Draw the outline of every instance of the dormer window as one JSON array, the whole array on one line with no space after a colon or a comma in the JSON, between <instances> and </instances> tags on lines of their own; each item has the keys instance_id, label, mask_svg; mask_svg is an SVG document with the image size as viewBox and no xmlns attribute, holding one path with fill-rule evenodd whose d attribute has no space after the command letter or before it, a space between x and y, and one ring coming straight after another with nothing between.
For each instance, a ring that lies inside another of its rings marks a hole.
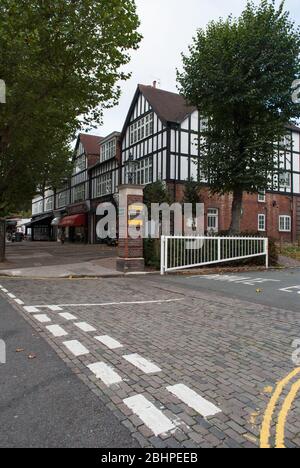
<instances>
[{"instance_id":1,"label":"dormer window","mask_svg":"<svg viewBox=\"0 0 300 468\"><path fill-rule=\"evenodd\" d=\"M108 141L108 142L101 145L101 162L104 162L115 157L116 155L116 139L115 139Z\"/></svg>"}]
</instances>

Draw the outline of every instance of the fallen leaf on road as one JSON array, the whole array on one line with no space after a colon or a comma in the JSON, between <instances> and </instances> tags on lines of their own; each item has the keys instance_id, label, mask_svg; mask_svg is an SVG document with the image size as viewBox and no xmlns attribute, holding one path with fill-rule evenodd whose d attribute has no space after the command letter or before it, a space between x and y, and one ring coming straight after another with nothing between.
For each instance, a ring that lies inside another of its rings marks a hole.
<instances>
[{"instance_id":1,"label":"fallen leaf on road","mask_svg":"<svg viewBox=\"0 0 300 468\"><path fill-rule=\"evenodd\" d=\"M273 391L273 387L269 386L267 387L265 387L263 391L264 393L271 394Z\"/></svg>"},{"instance_id":2,"label":"fallen leaf on road","mask_svg":"<svg viewBox=\"0 0 300 468\"><path fill-rule=\"evenodd\" d=\"M246 439L254 444L257 444L258 442L257 438L249 434L246 434L244 435L245 439Z\"/></svg>"},{"instance_id":3,"label":"fallen leaf on road","mask_svg":"<svg viewBox=\"0 0 300 468\"><path fill-rule=\"evenodd\" d=\"M20 353L26 351L22 348L18 348L17 350L16 348L16 353Z\"/></svg>"},{"instance_id":4,"label":"fallen leaf on road","mask_svg":"<svg viewBox=\"0 0 300 468\"><path fill-rule=\"evenodd\" d=\"M263 290L258 288L257 290L256 288L256 293L258 293L258 294L263 292Z\"/></svg>"},{"instance_id":5,"label":"fallen leaf on road","mask_svg":"<svg viewBox=\"0 0 300 468\"><path fill-rule=\"evenodd\" d=\"M37 356L34 354L30 354L28 357L29 360L32 360L36 358Z\"/></svg>"}]
</instances>

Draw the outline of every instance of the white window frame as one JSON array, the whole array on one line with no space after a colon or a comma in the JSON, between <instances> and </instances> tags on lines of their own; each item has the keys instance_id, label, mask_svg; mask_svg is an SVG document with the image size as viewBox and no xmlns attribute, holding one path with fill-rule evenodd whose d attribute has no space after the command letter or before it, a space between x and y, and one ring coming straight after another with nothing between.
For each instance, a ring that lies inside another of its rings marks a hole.
<instances>
[{"instance_id":1,"label":"white window frame","mask_svg":"<svg viewBox=\"0 0 300 468\"><path fill-rule=\"evenodd\" d=\"M258 194L258 202L261 203L265 203L266 201L266 190L260 190Z\"/></svg>"},{"instance_id":2,"label":"white window frame","mask_svg":"<svg viewBox=\"0 0 300 468\"><path fill-rule=\"evenodd\" d=\"M116 143L116 139L113 139L101 145L101 162L104 162L114 158L116 155L116 147L117 149Z\"/></svg>"},{"instance_id":3,"label":"white window frame","mask_svg":"<svg viewBox=\"0 0 300 468\"><path fill-rule=\"evenodd\" d=\"M74 174L77 174L82 172L86 170L86 158L85 154L81 155L82 156L77 157L75 161Z\"/></svg>"},{"instance_id":4,"label":"white window frame","mask_svg":"<svg viewBox=\"0 0 300 468\"><path fill-rule=\"evenodd\" d=\"M73 188L73 203L78 203L82 202L86 200L86 185L87 184L83 183L74 187Z\"/></svg>"},{"instance_id":5,"label":"white window frame","mask_svg":"<svg viewBox=\"0 0 300 468\"><path fill-rule=\"evenodd\" d=\"M261 232L266 232L266 215L264 214L258 214L258 231ZM263 225L264 225L262 228L261 224L261 220L263 219Z\"/></svg>"},{"instance_id":6,"label":"white window frame","mask_svg":"<svg viewBox=\"0 0 300 468\"><path fill-rule=\"evenodd\" d=\"M94 180L93 185L93 198L98 198L103 197L103 196L112 194L113 190L112 183L112 173L108 173L99 176Z\"/></svg>"},{"instance_id":7,"label":"white window frame","mask_svg":"<svg viewBox=\"0 0 300 468\"><path fill-rule=\"evenodd\" d=\"M292 228L292 220L291 216L287 215L280 215L279 218L279 232L291 232ZM282 220L283 222L283 228L282 225Z\"/></svg>"},{"instance_id":8,"label":"white window frame","mask_svg":"<svg viewBox=\"0 0 300 468\"><path fill-rule=\"evenodd\" d=\"M213 208L209 208L207 212L207 228L208 232L218 232L219 228L219 209ZM210 226L211 222L209 221L214 220L214 226Z\"/></svg>"},{"instance_id":9,"label":"white window frame","mask_svg":"<svg viewBox=\"0 0 300 468\"><path fill-rule=\"evenodd\" d=\"M138 142L152 135L153 135L154 129L154 115L155 114L151 113L140 119L132 124L130 127L130 145L136 144Z\"/></svg>"},{"instance_id":10,"label":"white window frame","mask_svg":"<svg viewBox=\"0 0 300 468\"><path fill-rule=\"evenodd\" d=\"M152 183L153 179L153 159L154 158L150 157L139 161L137 166L135 176L137 186L138 185L146 185Z\"/></svg>"}]
</instances>

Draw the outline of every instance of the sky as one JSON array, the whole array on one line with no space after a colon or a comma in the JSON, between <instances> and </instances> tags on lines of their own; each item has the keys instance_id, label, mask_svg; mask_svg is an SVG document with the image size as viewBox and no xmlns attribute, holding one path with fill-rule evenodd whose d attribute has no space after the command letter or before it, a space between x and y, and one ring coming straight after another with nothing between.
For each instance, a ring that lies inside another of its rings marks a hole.
<instances>
[{"instance_id":1,"label":"sky","mask_svg":"<svg viewBox=\"0 0 300 468\"><path fill-rule=\"evenodd\" d=\"M91 133L106 136L114 131L121 131L138 84L151 85L155 80L160 83L159 87L166 90L176 92L176 69L181 67L182 60L181 56L182 52L186 53L198 28L205 27L208 22L221 17L225 18L231 14L238 16L244 8L247 2L246 0L136 0L137 10L141 22L140 31L143 37L140 47L137 51L132 52L132 60L125 69L132 72L132 77L127 81L121 83L122 94L118 106L104 111L103 126ZM299 0L285 0L285 9L290 11L291 17L300 26L300 15ZM275 2L280 5L281 0ZM259 4L259 0L254 2Z\"/></svg>"}]
</instances>

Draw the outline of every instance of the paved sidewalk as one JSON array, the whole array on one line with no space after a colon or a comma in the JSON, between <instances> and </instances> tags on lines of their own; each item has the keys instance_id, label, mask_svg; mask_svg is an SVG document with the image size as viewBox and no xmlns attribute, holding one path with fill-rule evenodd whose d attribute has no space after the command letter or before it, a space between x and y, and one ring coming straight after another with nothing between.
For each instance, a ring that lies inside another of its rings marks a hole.
<instances>
[{"instance_id":1,"label":"paved sidewalk","mask_svg":"<svg viewBox=\"0 0 300 468\"><path fill-rule=\"evenodd\" d=\"M291 268L300 267L300 261L297 260L286 256L280 255L279 256L278 261L280 266L287 268Z\"/></svg>"},{"instance_id":2,"label":"paved sidewalk","mask_svg":"<svg viewBox=\"0 0 300 468\"><path fill-rule=\"evenodd\" d=\"M114 269L101 266L101 262L97 262L85 262L67 265L61 265L27 268L0 270L0 276L18 277L31 278L65 278L72 277L76 278L83 277L119 277L124 275Z\"/></svg>"},{"instance_id":3,"label":"paved sidewalk","mask_svg":"<svg viewBox=\"0 0 300 468\"><path fill-rule=\"evenodd\" d=\"M27 242L20 244L7 244L7 262L0 264L0 276L36 278L57 278L80 277L107 277L122 276L122 274L116 271L116 249L105 245L86 245L68 244L62 245L58 243L50 242L43 243L39 242L35 243Z\"/></svg>"}]
</instances>

